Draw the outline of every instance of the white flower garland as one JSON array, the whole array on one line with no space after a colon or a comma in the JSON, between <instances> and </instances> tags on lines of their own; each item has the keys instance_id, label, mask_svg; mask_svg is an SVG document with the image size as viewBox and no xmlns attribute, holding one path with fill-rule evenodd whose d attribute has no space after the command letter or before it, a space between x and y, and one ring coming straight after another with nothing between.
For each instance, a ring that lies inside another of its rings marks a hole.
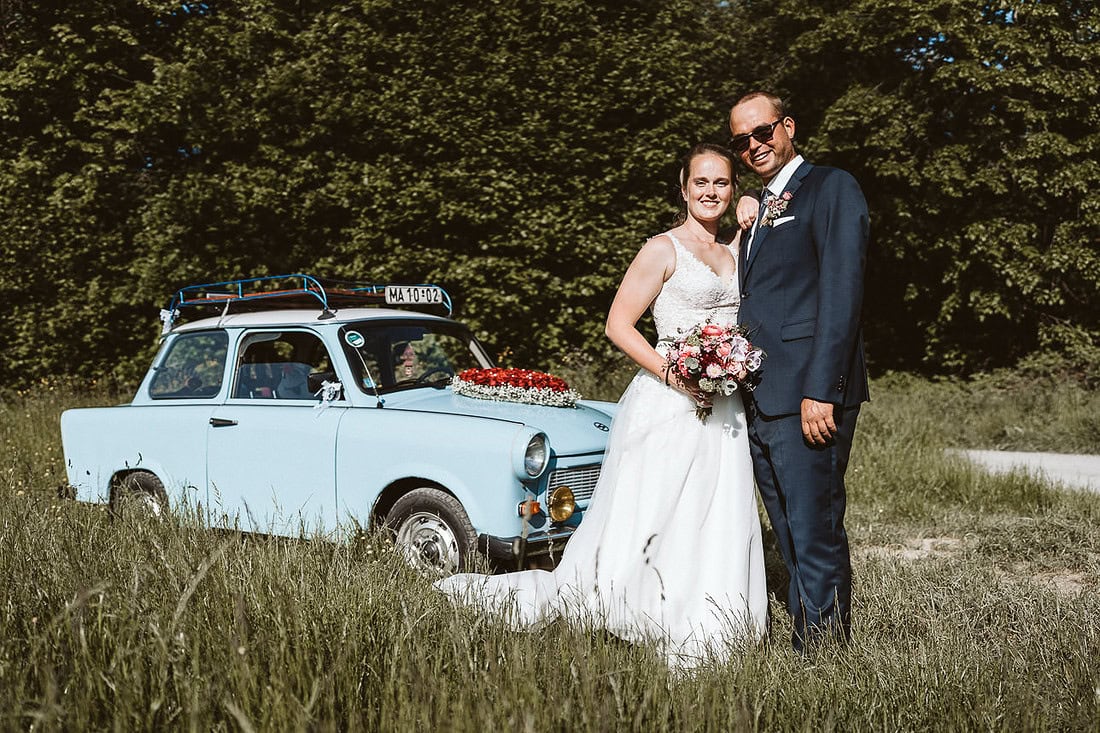
<instances>
[{"instance_id":1,"label":"white flower garland","mask_svg":"<svg viewBox=\"0 0 1100 733\"><path fill-rule=\"evenodd\" d=\"M488 386L462 380L456 375L452 381L452 389L454 394L480 399L521 403L554 407L574 407L581 396L574 390L557 391L547 388L526 388L507 385Z\"/></svg>"}]
</instances>

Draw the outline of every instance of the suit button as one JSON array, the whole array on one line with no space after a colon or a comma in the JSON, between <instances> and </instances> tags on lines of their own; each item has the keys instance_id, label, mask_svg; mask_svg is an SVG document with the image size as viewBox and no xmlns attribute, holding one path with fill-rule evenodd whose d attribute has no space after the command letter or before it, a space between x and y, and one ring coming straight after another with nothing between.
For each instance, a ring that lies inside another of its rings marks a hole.
<instances>
[{"instance_id":1,"label":"suit button","mask_svg":"<svg viewBox=\"0 0 1100 733\"><path fill-rule=\"evenodd\" d=\"M747 292L743 292L745 293L741 293L740 298L743 300L748 298L749 297L749 293Z\"/></svg>"},{"instance_id":2,"label":"suit button","mask_svg":"<svg viewBox=\"0 0 1100 733\"><path fill-rule=\"evenodd\" d=\"M843 393L845 385L845 377L842 376L839 380L836 386L836 390Z\"/></svg>"}]
</instances>

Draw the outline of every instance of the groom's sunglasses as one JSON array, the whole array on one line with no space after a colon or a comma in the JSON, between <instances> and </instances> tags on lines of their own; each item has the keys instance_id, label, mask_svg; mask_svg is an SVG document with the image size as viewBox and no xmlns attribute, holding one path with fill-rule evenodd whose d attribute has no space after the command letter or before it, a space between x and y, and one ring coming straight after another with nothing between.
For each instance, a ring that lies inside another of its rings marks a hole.
<instances>
[{"instance_id":1,"label":"groom's sunglasses","mask_svg":"<svg viewBox=\"0 0 1100 733\"><path fill-rule=\"evenodd\" d=\"M729 146L733 151L739 154L747 150L750 144L750 138L754 138L759 143L764 144L768 142L772 139L775 127L781 123L783 119L779 119L772 123L767 125L762 125L755 128L749 133L735 136L730 139Z\"/></svg>"}]
</instances>

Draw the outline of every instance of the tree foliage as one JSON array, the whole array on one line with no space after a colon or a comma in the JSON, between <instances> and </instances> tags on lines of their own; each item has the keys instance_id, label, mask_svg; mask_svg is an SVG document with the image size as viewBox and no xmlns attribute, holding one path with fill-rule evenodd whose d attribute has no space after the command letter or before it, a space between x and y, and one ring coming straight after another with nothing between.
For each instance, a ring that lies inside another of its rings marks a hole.
<instances>
[{"instance_id":1,"label":"tree foliage","mask_svg":"<svg viewBox=\"0 0 1100 733\"><path fill-rule=\"evenodd\" d=\"M973 3L956 0L810 3L788 0L776 5L766 36L778 42L769 50L787 59L760 77L789 96L808 131L806 146L815 160L829 160L852 171L862 183L872 212L873 251L867 313L871 353L880 364L948 371L1008 364L1037 348L1061 350L1082 365L1094 364L1100 353L1100 315L1092 305L1100 301L1100 117L1095 100L1100 83L1100 8L1090 2Z\"/></svg>"},{"instance_id":2,"label":"tree foliage","mask_svg":"<svg viewBox=\"0 0 1100 733\"><path fill-rule=\"evenodd\" d=\"M1059 348L1089 359L1100 329L1093 304L1100 284L1097 93L1099 11L1085 2L1034 2L1005 7L953 0L714 2L695 0L592 2L573 0L403 3L390 0L202 3L131 0L121 3L44 0L0 5L0 129L7 143L0 152L0 297L5 313L0 332L8 346L0 377L6 384L48 373L136 375L154 344L156 311L180 284L298 270L347 279L437 281L453 292L461 316L518 364L544 367L568 352L605 353L602 321L621 273L645 237L664 229L673 213L677 159L694 141L724 139L728 103L750 87L769 85L789 97L806 157L852 170L869 196L874 244L866 312L871 360L878 366L958 370L1008 363L1037 347Z\"/></svg>"}]
</instances>

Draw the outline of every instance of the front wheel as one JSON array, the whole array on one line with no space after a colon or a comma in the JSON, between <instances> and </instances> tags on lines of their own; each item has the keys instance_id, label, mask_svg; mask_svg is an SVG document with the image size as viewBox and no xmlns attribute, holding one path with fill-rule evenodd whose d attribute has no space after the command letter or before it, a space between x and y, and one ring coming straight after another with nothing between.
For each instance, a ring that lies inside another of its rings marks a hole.
<instances>
[{"instance_id":1,"label":"front wheel","mask_svg":"<svg viewBox=\"0 0 1100 733\"><path fill-rule=\"evenodd\" d=\"M416 489L402 496L393 506L386 518L385 525L392 533L396 546L410 566L423 575L430 577L443 577L469 567L476 550L476 533L461 503L453 496L439 489L425 487Z\"/></svg>"}]
</instances>

